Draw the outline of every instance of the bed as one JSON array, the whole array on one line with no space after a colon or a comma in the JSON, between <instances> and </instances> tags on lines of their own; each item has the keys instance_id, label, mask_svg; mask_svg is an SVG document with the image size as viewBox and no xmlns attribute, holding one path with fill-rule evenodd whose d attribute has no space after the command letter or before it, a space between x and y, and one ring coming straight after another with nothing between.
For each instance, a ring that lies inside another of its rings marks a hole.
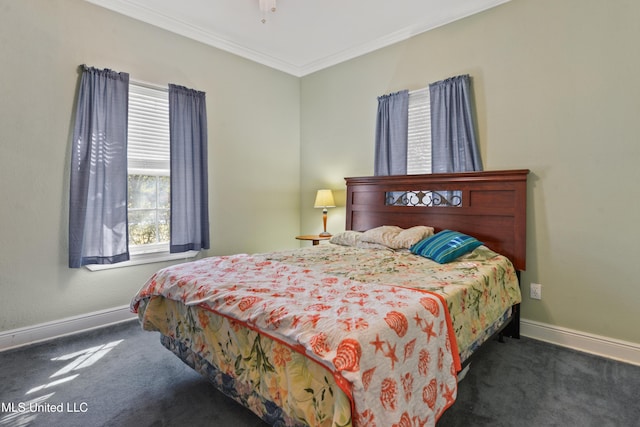
<instances>
[{"instance_id":1,"label":"bed","mask_svg":"<svg viewBox=\"0 0 640 427\"><path fill-rule=\"evenodd\" d=\"M130 302L144 329L160 332L162 344L228 396L242 404L272 425L355 426L397 426L434 425L442 413L455 402L458 374L484 342L496 334L519 337L519 272L526 268L526 215L527 169L468 173L346 178L346 231L333 236L330 243L288 251L213 257L168 267L157 272ZM474 245L439 264L431 252L425 256L421 249L432 250L436 240L450 234Z\"/></svg>"}]
</instances>

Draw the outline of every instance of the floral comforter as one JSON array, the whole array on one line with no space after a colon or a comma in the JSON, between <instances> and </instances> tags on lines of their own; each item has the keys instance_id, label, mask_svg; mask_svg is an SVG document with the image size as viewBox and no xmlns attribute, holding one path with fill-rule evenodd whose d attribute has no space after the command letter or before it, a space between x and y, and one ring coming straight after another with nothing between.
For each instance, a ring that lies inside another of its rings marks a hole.
<instances>
[{"instance_id":1,"label":"floral comforter","mask_svg":"<svg viewBox=\"0 0 640 427\"><path fill-rule=\"evenodd\" d=\"M447 264L440 264L406 251L397 251L378 249L366 250L354 247L346 247L334 245L320 245L299 250L278 252L265 255L269 259L316 269L328 274L372 284L390 284L433 292L441 295L446 299L461 357L464 361L472 352L472 347L489 327L497 320L512 306L521 302L521 294L515 269L507 258L492 251L485 246L481 246L469 254Z\"/></svg>"},{"instance_id":2,"label":"floral comforter","mask_svg":"<svg viewBox=\"0 0 640 427\"><path fill-rule=\"evenodd\" d=\"M233 384L258 389L258 396L268 396L268 405L248 397L243 403L263 418L269 404L282 408L281 422L291 425L434 425L441 413L453 403L457 389L455 372L459 367L457 343L470 342L493 317L487 310L502 314L505 308L520 300L514 270L507 261L487 250L480 250L460 261L442 266L409 253L362 249L332 245L322 245L308 249L251 256L245 255L209 258L164 269L152 277L131 303L147 329L156 329L189 345L190 349L219 368L220 373L238 380Z\"/></svg>"}]
</instances>

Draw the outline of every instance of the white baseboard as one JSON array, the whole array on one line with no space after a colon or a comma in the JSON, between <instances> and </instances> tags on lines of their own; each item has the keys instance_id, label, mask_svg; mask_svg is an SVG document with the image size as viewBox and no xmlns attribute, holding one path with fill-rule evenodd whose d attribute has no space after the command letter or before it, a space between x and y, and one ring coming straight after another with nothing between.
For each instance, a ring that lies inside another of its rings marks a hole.
<instances>
[{"instance_id":1,"label":"white baseboard","mask_svg":"<svg viewBox=\"0 0 640 427\"><path fill-rule=\"evenodd\" d=\"M0 351L6 350L26 345L80 332L130 320L135 319L136 315L130 312L129 305L85 314L17 329L6 331L0 331Z\"/></svg>"},{"instance_id":2,"label":"white baseboard","mask_svg":"<svg viewBox=\"0 0 640 427\"><path fill-rule=\"evenodd\" d=\"M640 366L640 344L615 339L574 330L525 319L521 319L521 334L527 337L588 353ZM129 306L122 306L31 326L7 331L0 332L0 351L6 350L55 338L130 320L136 319L136 315L130 312Z\"/></svg>"},{"instance_id":3,"label":"white baseboard","mask_svg":"<svg viewBox=\"0 0 640 427\"><path fill-rule=\"evenodd\" d=\"M521 319L521 335L538 340L547 342L561 346L588 353L640 366L640 344L615 339L574 330L525 319Z\"/></svg>"}]
</instances>

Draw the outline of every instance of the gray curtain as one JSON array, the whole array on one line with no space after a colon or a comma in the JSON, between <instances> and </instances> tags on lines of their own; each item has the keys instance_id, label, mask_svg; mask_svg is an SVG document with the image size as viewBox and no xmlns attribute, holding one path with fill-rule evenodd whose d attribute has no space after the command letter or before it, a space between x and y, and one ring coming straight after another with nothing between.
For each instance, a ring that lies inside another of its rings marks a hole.
<instances>
[{"instance_id":1,"label":"gray curtain","mask_svg":"<svg viewBox=\"0 0 640 427\"><path fill-rule=\"evenodd\" d=\"M378 107L375 138L375 156L374 173L377 176L392 175L402 175L407 173L407 149L408 127L408 102L409 96L408 89L395 93L378 97Z\"/></svg>"},{"instance_id":2,"label":"gray curtain","mask_svg":"<svg viewBox=\"0 0 640 427\"><path fill-rule=\"evenodd\" d=\"M432 148L432 173L464 172L469 171L481 171L482 167L473 120L473 112L471 106L470 84L468 74L429 84L430 96Z\"/></svg>"},{"instance_id":3,"label":"gray curtain","mask_svg":"<svg viewBox=\"0 0 640 427\"><path fill-rule=\"evenodd\" d=\"M205 93L180 86L170 84L169 88L171 195L171 225L170 252L175 253L193 250L210 249L209 232L207 152L207 125Z\"/></svg>"},{"instance_id":4,"label":"gray curtain","mask_svg":"<svg viewBox=\"0 0 640 427\"><path fill-rule=\"evenodd\" d=\"M72 144L70 183L69 240L69 267L76 268L89 264L110 264L128 260L127 199L127 123L129 75L107 69L101 70L84 66L78 96Z\"/></svg>"}]
</instances>

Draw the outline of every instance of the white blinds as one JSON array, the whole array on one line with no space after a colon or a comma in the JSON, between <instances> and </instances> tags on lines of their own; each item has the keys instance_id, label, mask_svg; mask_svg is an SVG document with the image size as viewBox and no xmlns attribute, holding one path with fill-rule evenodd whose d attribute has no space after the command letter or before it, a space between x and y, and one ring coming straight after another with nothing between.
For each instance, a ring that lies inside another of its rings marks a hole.
<instances>
[{"instance_id":1,"label":"white blinds","mask_svg":"<svg viewBox=\"0 0 640 427\"><path fill-rule=\"evenodd\" d=\"M156 88L130 81L129 90L128 127L128 169L148 169L168 173L170 168L169 161L170 157L169 138L169 116L168 93L167 89Z\"/></svg>"},{"instance_id":2,"label":"white blinds","mask_svg":"<svg viewBox=\"0 0 640 427\"><path fill-rule=\"evenodd\" d=\"M418 174L431 173L431 134L430 111L430 102L429 87L416 90L409 92L408 125L407 174Z\"/></svg>"}]
</instances>

